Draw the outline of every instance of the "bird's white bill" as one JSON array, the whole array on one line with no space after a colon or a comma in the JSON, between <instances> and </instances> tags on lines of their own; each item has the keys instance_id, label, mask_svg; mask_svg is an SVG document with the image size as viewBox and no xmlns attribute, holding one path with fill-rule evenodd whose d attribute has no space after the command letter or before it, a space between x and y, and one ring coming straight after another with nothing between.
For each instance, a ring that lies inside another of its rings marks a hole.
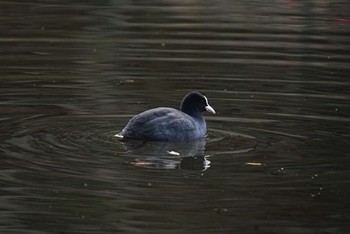
<instances>
[{"instance_id":1,"label":"bird's white bill","mask_svg":"<svg viewBox=\"0 0 350 234\"><path fill-rule=\"evenodd\" d=\"M207 111L213 114L216 114L215 110L208 104L205 108L206 110Z\"/></svg>"},{"instance_id":2,"label":"bird's white bill","mask_svg":"<svg viewBox=\"0 0 350 234\"><path fill-rule=\"evenodd\" d=\"M208 100L205 96L204 96L206 103L207 106L205 107L206 111L207 111L213 114L216 114L215 110L209 105Z\"/></svg>"}]
</instances>

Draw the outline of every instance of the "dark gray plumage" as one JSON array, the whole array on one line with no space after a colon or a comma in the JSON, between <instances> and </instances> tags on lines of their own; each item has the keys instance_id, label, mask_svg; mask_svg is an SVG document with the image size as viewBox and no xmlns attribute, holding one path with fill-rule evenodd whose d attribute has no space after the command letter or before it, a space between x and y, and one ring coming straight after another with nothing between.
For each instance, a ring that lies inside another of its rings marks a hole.
<instances>
[{"instance_id":1,"label":"dark gray plumage","mask_svg":"<svg viewBox=\"0 0 350 234\"><path fill-rule=\"evenodd\" d=\"M132 118L121 132L115 136L122 139L127 138L131 138L144 140L163 141L183 141L205 137L207 130L206 123L201 112L206 111L216 114L215 113L214 109L210 106L206 97L198 92L191 92L186 95L182 101L180 110L175 109L173 108L161 107L148 110L137 115Z\"/></svg>"}]
</instances>

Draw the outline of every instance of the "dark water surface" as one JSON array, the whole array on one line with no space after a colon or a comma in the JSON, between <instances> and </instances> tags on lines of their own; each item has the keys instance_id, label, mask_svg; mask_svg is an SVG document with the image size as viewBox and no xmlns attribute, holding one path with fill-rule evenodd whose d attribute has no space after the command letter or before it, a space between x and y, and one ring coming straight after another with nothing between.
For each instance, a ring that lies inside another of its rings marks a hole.
<instances>
[{"instance_id":1,"label":"dark water surface","mask_svg":"<svg viewBox=\"0 0 350 234\"><path fill-rule=\"evenodd\" d=\"M145 1L41 1L0 1L0 132L0 233L293 233L350 233L350 159L349 155L350 131L350 32L349 1L177 1L173 0ZM198 90L205 93L218 115L206 115L209 131L207 139L181 143L119 142L112 136L120 131L131 116L147 109L160 106L178 107L183 96L190 90Z\"/></svg>"}]
</instances>

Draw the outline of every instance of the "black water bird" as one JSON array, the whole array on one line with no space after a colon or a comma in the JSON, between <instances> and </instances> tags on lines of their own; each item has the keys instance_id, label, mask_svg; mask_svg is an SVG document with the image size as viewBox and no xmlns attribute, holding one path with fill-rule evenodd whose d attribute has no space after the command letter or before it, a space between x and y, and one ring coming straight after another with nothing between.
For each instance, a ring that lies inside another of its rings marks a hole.
<instances>
[{"instance_id":1,"label":"black water bird","mask_svg":"<svg viewBox=\"0 0 350 234\"><path fill-rule=\"evenodd\" d=\"M203 110L214 114L217 112L210 106L206 97L200 93L195 91L187 94L182 100L180 110L174 109L175 108L162 107L151 109L143 112L131 118L123 130L119 133L115 135L117 138L122 139L130 138L135 139L157 141L183 141L197 139L205 137L207 133L207 128L205 120L202 115Z\"/></svg>"}]
</instances>

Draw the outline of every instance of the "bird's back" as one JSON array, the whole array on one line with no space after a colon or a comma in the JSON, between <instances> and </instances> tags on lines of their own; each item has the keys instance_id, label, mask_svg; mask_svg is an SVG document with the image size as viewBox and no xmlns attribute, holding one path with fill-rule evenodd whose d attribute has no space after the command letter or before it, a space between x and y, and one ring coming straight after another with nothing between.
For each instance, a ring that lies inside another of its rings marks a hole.
<instances>
[{"instance_id":1,"label":"bird's back","mask_svg":"<svg viewBox=\"0 0 350 234\"><path fill-rule=\"evenodd\" d=\"M198 120L178 110L172 108L168 108L160 107L143 112L133 117L122 131L120 134L121 135L126 138L131 138L153 140L186 140L200 138L205 136L206 132L206 125L204 119L200 119Z\"/></svg>"}]
</instances>

